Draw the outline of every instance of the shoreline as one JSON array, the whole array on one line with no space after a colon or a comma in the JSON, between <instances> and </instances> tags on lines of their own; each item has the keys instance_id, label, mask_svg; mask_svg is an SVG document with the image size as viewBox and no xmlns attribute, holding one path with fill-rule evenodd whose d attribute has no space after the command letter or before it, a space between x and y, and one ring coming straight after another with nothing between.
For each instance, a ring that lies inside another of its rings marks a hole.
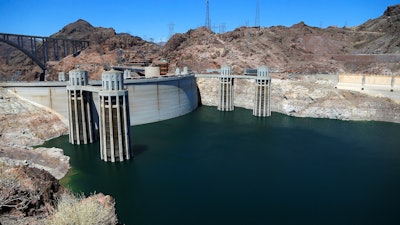
<instances>
[{"instance_id":1,"label":"shoreline","mask_svg":"<svg viewBox=\"0 0 400 225\"><path fill-rule=\"evenodd\" d=\"M30 147L18 147L0 146L0 162L6 165L11 167L20 166L26 166L31 168L35 168L47 171L54 177L58 180L60 180L66 176L71 167L69 163L70 157L64 155L63 150L59 148L48 148L40 147L36 148Z\"/></svg>"},{"instance_id":2,"label":"shoreline","mask_svg":"<svg viewBox=\"0 0 400 225\"><path fill-rule=\"evenodd\" d=\"M368 95L369 92L360 92L352 90L344 90L336 87L338 81L328 76L303 75L293 76L279 76L273 75L271 83L271 111L281 113L290 116L305 118L325 118L342 120L347 121L376 121L400 123L400 104L393 99L391 99L386 96L378 96ZM235 80L234 95L234 106L249 109L253 109L254 87L254 82L243 79ZM218 98L218 82L218 78L197 78L197 83L200 91L202 104L209 106L218 106Z\"/></svg>"}]
</instances>

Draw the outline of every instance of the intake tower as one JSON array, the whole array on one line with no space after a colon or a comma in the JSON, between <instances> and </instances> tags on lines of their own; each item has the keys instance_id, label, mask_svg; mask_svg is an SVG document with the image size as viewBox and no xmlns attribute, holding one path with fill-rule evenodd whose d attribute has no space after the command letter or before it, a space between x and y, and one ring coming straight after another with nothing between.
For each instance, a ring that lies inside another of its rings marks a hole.
<instances>
[{"instance_id":1,"label":"intake tower","mask_svg":"<svg viewBox=\"0 0 400 225\"><path fill-rule=\"evenodd\" d=\"M88 91L85 89L88 84L88 72L78 69L76 69L69 72L70 81L66 88L67 89L68 101L69 131L69 142L72 144L86 144L94 142L96 139L94 129L94 122L92 116L92 109L94 106L93 101L92 92Z\"/></svg>"},{"instance_id":2,"label":"intake tower","mask_svg":"<svg viewBox=\"0 0 400 225\"><path fill-rule=\"evenodd\" d=\"M128 91L124 89L124 83L123 72L112 70L103 72L102 77L102 89L99 93L99 102L100 100L99 109L100 107L99 114L100 146L100 155L102 160L111 162L129 160L133 155L130 140L130 125L129 108Z\"/></svg>"}]
</instances>

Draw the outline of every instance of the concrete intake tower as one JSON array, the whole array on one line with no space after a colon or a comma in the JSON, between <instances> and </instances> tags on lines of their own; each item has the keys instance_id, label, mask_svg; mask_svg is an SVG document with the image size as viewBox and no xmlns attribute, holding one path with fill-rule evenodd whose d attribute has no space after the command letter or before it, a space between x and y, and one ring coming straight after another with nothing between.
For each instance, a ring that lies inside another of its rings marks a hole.
<instances>
[{"instance_id":1,"label":"concrete intake tower","mask_svg":"<svg viewBox=\"0 0 400 225\"><path fill-rule=\"evenodd\" d=\"M257 69L257 76L255 80L255 95L254 102L253 115L255 116L262 117L266 117L271 116L271 106L270 102L271 94L271 88L270 86L271 82L271 78L269 75L269 71L268 67L261 67Z\"/></svg>"},{"instance_id":2,"label":"concrete intake tower","mask_svg":"<svg viewBox=\"0 0 400 225\"><path fill-rule=\"evenodd\" d=\"M232 71L231 66L224 66L222 67L221 68L221 75L219 79L219 95L218 110L221 111L233 111L234 109L234 99L233 84Z\"/></svg>"},{"instance_id":3,"label":"concrete intake tower","mask_svg":"<svg viewBox=\"0 0 400 225\"><path fill-rule=\"evenodd\" d=\"M111 162L128 160L133 157L133 154L130 141L130 123L129 108L128 91L124 89L124 85L123 72L112 70L103 72L102 77L102 89L99 93L100 108L99 113L100 148L101 159L105 161L111 161Z\"/></svg>"},{"instance_id":4,"label":"concrete intake tower","mask_svg":"<svg viewBox=\"0 0 400 225\"><path fill-rule=\"evenodd\" d=\"M88 84L88 72L76 69L69 72L70 81L66 88L68 97L68 102L69 132L69 142L72 144L84 144L93 143L96 139L94 128L94 122L92 116L92 109L94 106L93 101L92 92L85 89Z\"/></svg>"}]
</instances>

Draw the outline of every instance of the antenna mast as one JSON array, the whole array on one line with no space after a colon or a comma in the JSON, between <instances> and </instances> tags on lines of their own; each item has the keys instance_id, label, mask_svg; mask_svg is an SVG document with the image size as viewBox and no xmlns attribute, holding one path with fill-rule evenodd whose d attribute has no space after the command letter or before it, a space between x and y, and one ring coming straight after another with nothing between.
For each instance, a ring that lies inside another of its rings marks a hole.
<instances>
[{"instance_id":1,"label":"antenna mast","mask_svg":"<svg viewBox=\"0 0 400 225\"><path fill-rule=\"evenodd\" d=\"M256 10L255 23L255 27L260 27L260 13L259 0L257 0L256 5Z\"/></svg>"},{"instance_id":2,"label":"antenna mast","mask_svg":"<svg viewBox=\"0 0 400 225\"><path fill-rule=\"evenodd\" d=\"M211 23L209 11L209 0L206 0L206 14L205 25L210 31L211 29Z\"/></svg>"}]
</instances>

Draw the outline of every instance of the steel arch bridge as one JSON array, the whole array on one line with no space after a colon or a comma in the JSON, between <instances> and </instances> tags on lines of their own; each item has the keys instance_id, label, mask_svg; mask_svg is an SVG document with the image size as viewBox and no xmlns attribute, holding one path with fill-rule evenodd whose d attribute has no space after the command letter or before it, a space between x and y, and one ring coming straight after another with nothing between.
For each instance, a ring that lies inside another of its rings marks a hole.
<instances>
[{"instance_id":1,"label":"steel arch bridge","mask_svg":"<svg viewBox=\"0 0 400 225\"><path fill-rule=\"evenodd\" d=\"M43 76L46 70L46 63L49 61L58 61L63 58L70 54L76 55L80 53L80 51L88 47L89 45L89 41L76 40L45 37L25 35L14 34L0 33L0 41L5 43L16 48L21 51L33 60L43 71Z\"/></svg>"}]
</instances>

